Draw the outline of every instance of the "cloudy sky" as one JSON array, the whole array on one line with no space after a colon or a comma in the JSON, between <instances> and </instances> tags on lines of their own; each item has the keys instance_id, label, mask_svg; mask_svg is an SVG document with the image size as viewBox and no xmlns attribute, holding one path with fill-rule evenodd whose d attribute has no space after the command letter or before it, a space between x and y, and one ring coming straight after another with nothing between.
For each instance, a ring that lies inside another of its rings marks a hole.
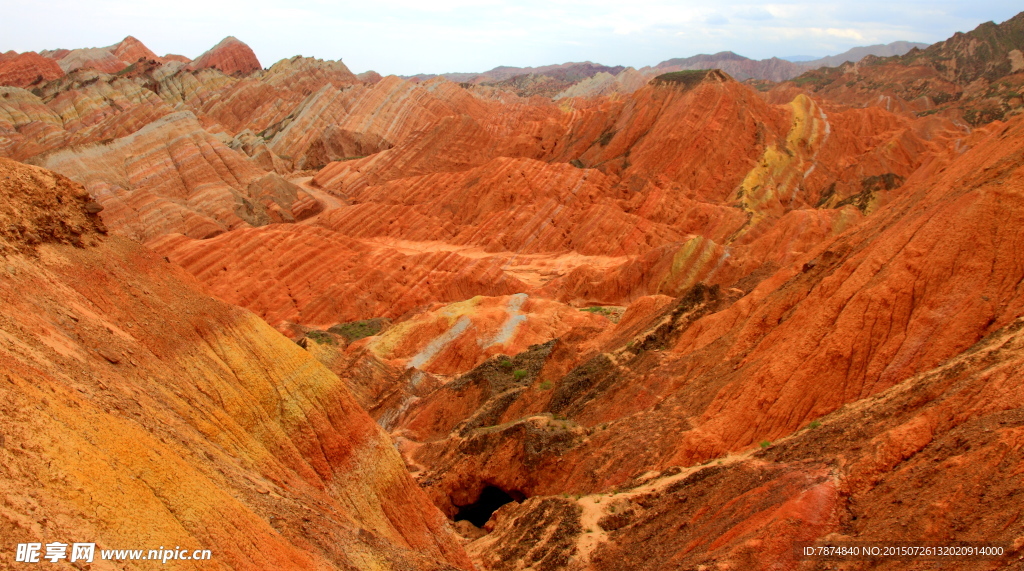
<instances>
[{"instance_id":1,"label":"cloudy sky","mask_svg":"<svg viewBox=\"0 0 1024 571\"><path fill-rule=\"evenodd\" d=\"M721 0L717 2L683 0L531 0L516 2L493 0L366 0L357 2L318 0L172 0L52 0L43 5L20 0L0 0L0 51L106 46L132 34L158 53L179 53L193 58L230 34L250 44L265 67L284 57L302 55L344 60L355 73L372 69L387 75L487 70L499 65L530 66L588 60L610 65L646 66L671 58L729 50L754 58L801 55L821 56L836 54L857 46L904 40L932 43L991 20L1001 23L1023 9L1019 0L863 0L855 2L808 0L774 3Z\"/></svg>"}]
</instances>

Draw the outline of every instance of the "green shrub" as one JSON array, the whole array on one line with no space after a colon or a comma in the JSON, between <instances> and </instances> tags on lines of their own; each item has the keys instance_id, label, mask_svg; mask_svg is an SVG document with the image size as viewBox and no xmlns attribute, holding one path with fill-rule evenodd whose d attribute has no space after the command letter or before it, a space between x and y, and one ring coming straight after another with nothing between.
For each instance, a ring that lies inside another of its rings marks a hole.
<instances>
[{"instance_id":1,"label":"green shrub","mask_svg":"<svg viewBox=\"0 0 1024 571\"><path fill-rule=\"evenodd\" d=\"M771 446L771 442L767 440L764 440L759 443L759 445L762 449L766 449Z\"/></svg>"},{"instance_id":2,"label":"green shrub","mask_svg":"<svg viewBox=\"0 0 1024 571\"><path fill-rule=\"evenodd\" d=\"M330 335L325 332L321 331L311 331L306 333L306 337L310 338L315 342L322 345L328 344L331 345L335 344L334 339L330 337Z\"/></svg>"},{"instance_id":3,"label":"green shrub","mask_svg":"<svg viewBox=\"0 0 1024 571\"><path fill-rule=\"evenodd\" d=\"M519 380L523 379L528 376L528 372L522 369L518 369L513 372L513 375L516 380Z\"/></svg>"},{"instance_id":4,"label":"green shrub","mask_svg":"<svg viewBox=\"0 0 1024 571\"><path fill-rule=\"evenodd\" d=\"M541 383L540 382L539 388L542 390L549 390L552 388L552 384L550 381L546 380Z\"/></svg>"},{"instance_id":5,"label":"green shrub","mask_svg":"<svg viewBox=\"0 0 1024 571\"><path fill-rule=\"evenodd\" d=\"M818 420L814 420L807 426L811 429L815 429L820 428L821 424Z\"/></svg>"}]
</instances>

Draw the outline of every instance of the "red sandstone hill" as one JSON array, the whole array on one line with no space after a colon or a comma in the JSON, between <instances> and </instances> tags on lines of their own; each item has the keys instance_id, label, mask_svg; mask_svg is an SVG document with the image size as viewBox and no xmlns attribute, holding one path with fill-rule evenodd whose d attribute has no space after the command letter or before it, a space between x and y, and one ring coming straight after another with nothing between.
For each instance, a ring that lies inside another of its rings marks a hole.
<instances>
[{"instance_id":1,"label":"red sandstone hill","mask_svg":"<svg viewBox=\"0 0 1024 571\"><path fill-rule=\"evenodd\" d=\"M229 36L208 51L202 54L188 65L190 69L196 70L210 68L219 70L227 74L235 74L246 75L262 68L251 48L233 36Z\"/></svg>"},{"instance_id":2,"label":"red sandstone hill","mask_svg":"<svg viewBox=\"0 0 1024 571\"><path fill-rule=\"evenodd\" d=\"M20 54L10 51L0 55L0 85L6 85L23 88L34 84L38 84L61 77L65 72L52 60L39 55L34 52L28 52Z\"/></svg>"}]
</instances>

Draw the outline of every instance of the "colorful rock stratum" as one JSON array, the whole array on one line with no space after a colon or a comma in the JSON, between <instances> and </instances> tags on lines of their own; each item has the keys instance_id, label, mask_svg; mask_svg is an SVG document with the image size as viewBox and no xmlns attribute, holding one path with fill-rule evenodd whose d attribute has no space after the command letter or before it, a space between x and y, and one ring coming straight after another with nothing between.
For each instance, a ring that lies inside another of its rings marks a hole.
<instances>
[{"instance_id":1,"label":"colorful rock stratum","mask_svg":"<svg viewBox=\"0 0 1024 571\"><path fill-rule=\"evenodd\" d=\"M784 83L742 83L721 69L670 69L661 75L591 64L493 70L485 82L354 74L342 62L297 57L263 68L249 47L232 36L196 59L158 56L133 37L108 47L0 55L0 363L0 531L5 569L18 543L95 542L99 549L209 549L211 559L167 562L179 569L553 570L1018 569L1024 550L1024 154L1022 15L907 54L812 71ZM1003 555L940 560L887 557L827 561L806 557L798 547L840 542L862 545L989 545ZM152 561L95 562L92 569L151 569Z\"/></svg>"}]
</instances>

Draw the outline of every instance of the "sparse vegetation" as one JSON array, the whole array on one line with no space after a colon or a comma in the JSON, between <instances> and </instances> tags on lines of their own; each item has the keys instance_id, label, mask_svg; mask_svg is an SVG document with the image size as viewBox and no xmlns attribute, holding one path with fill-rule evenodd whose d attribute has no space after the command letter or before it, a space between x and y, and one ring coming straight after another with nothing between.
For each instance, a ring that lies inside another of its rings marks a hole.
<instances>
[{"instance_id":1,"label":"sparse vegetation","mask_svg":"<svg viewBox=\"0 0 1024 571\"><path fill-rule=\"evenodd\" d=\"M388 322L388 320L381 318L372 319L349 322L336 325L328 329L329 332L345 337L350 342L367 337L377 335L384 329Z\"/></svg>"},{"instance_id":2,"label":"sparse vegetation","mask_svg":"<svg viewBox=\"0 0 1024 571\"><path fill-rule=\"evenodd\" d=\"M528 372L526 370L522 369L518 369L513 372L513 377L517 380L521 380L528 376Z\"/></svg>"},{"instance_id":3,"label":"sparse vegetation","mask_svg":"<svg viewBox=\"0 0 1024 571\"><path fill-rule=\"evenodd\" d=\"M766 440L762 440L759 444L759 445L761 449L765 449L769 448L772 444L770 441Z\"/></svg>"},{"instance_id":4,"label":"sparse vegetation","mask_svg":"<svg viewBox=\"0 0 1024 571\"><path fill-rule=\"evenodd\" d=\"M498 363L500 367L507 370L511 370L513 367L513 363L510 359L506 358L502 358Z\"/></svg>"},{"instance_id":5,"label":"sparse vegetation","mask_svg":"<svg viewBox=\"0 0 1024 571\"><path fill-rule=\"evenodd\" d=\"M327 333L322 331L311 331L306 333L306 337L321 345L332 345L336 344L335 340Z\"/></svg>"},{"instance_id":6,"label":"sparse vegetation","mask_svg":"<svg viewBox=\"0 0 1024 571\"><path fill-rule=\"evenodd\" d=\"M680 84L688 89L694 87L710 75L712 77L724 75L717 70L702 70L685 70L667 73L655 77L652 83L659 84Z\"/></svg>"},{"instance_id":7,"label":"sparse vegetation","mask_svg":"<svg viewBox=\"0 0 1024 571\"><path fill-rule=\"evenodd\" d=\"M552 383L548 380L544 380L546 381L541 382L539 386L540 390L550 390L552 387Z\"/></svg>"},{"instance_id":8,"label":"sparse vegetation","mask_svg":"<svg viewBox=\"0 0 1024 571\"><path fill-rule=\"evenodd\" d=\"M613 306L591 306L589 307L580 308L580 311L597 314L606 317L616 324L624 312L624 308Z\"/></svg>"},{"instance_id":9,"label":"sparse vegetation","mask_svg":"<svg viewBox=\"0 0 1024 571\"><path fill-rule=\"evenodd\" d=\"M821 426L821 422L817 420L813 420L808 426L808 428L812 429L816 429L820 427Z\"/></svg>"}]
</instances>

